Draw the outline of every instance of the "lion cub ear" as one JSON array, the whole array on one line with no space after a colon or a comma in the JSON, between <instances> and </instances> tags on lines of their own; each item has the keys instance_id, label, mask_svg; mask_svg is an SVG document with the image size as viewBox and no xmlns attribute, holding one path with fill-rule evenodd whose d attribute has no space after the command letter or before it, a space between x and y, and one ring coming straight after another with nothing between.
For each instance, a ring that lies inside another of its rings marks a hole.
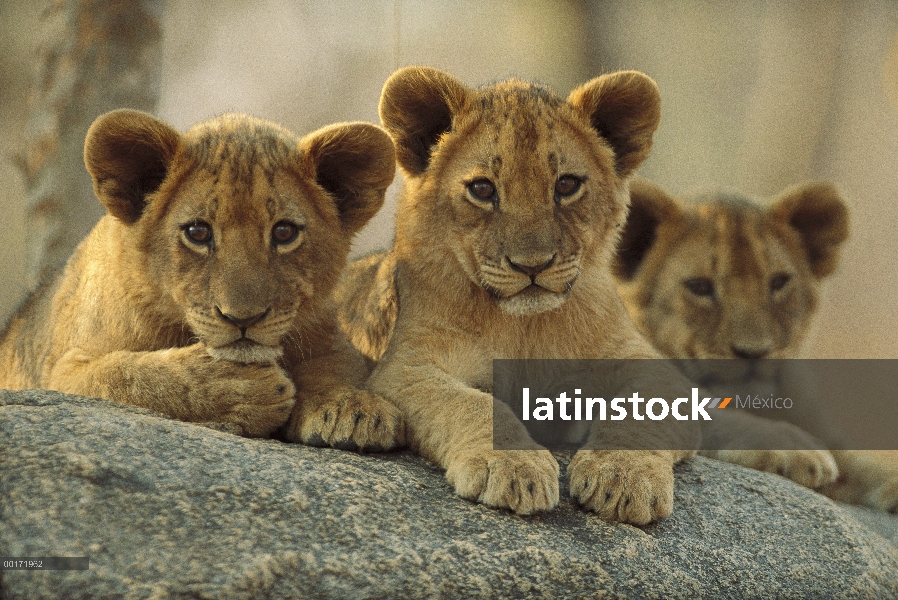
<instances>
[{"instance_id":1,"label":"lion cub ear","mask_svg":"<svg viewBox=\"0 0 898 600\"><path fill-rule=\"evenodd\" d=\"M406 67L395 72L386 82L383 89L379 109L382 124L396 141L398 164L410 175L419 175L427 169L434 145L438 142L441 135L451 129L453 117L464 105L469 90L459 80L444 72L430 67Z\"/></svg>"},{"instance_id":2,"label":"lion cub ear","mask_svg":"<svg viewBox=\"0 0 898 600\"><path fill-rule=\"evenodd\" d=\"M110 112L98 117L89 128L85 141L84 158L86 167L93 179L95 193L111 215L128 224L136 222L144 211L147 196L157 190L166 176L171 162L179 146L181 137L180 133L159 119L140 111L123 109Z\"/></svg>"},{"instance_id":3,"label":"lion cub ear","mask_svg":"<svg viewBox=\"0 0 898 600\"><path fill-rule=\"evenodd\" d=\"M589 119L594 129L610 144L616 155L616 170L619 176L626 177L646 159L652 146L652 137L660 122L660 93L656 84L651 78L637 71L622 71L595 78L573 90L568 97L568 102L582 110Z\"/></svg>"},{"instance_id":4,"label":"lion cub ear","mask_svg":"<svg viewBox=\"0 0 898 600\"><path fill-rule=\"evenodd\" d=\"M366 123L343 123L324 127L305 136L299 143L299 147L309 168L314 174L315 181L335 199L343 228L350 232L357 232L383 205L386 189L395 177L395 150L393 142L387 133L377 126Z\"/></svg>"},{"instance_id":5,"label":"lion cub ear","mask_svg":"<svg viewBox=\"0 0 898 600\"><path fill-rule=\"evenodd\" d=\"M838 263L840 245L847 239L849 232L849 218L847 208L833 185L829 183L809 183L791 187L775 198L768 210L774 219L786 224L798 233L804 247L812 274L818 278L823 278L833 273Z\"/></svg>"},{"instance_id":6,"label":"lion cub ear","mask_svg":"<svg viewBox=\"0 0 898 600\"><path fill-rule=\"evenodd\" d=\"M625 281L631 280L636 274L656 240L658 225L679 217L682 213L682 209L676 201L660 188L640 177L630 181L630 197L629 212L618 245L612 268L615 276L619 279Z\"/></svg>"}]
</instances>

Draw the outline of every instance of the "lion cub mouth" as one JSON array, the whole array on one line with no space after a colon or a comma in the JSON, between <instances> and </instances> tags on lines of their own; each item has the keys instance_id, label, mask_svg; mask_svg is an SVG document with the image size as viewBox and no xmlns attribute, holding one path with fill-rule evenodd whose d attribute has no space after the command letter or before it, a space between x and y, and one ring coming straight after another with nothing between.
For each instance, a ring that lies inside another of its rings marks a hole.
<instances>
[{"instance_id":1,"label":"lion cub mouth","mask_svg":"<svg viewBox=\"0 0 898 600\"><path fill-rule=\"evenodd\" d=\"M213 357L224 360L243 363L272 363L281 358L283 352L281 346L267 346L245 337L242 337L234 341L220 346L209 348L209 352Z\"/></svg>"},{"instance_id":2,"label":"lion cub mouth","mask_svg":"<svg viewBox=\"0 0 898 600\"><path fill-rule=\"evenodd\" d=\"M546 288L536 283L531 283L517 292L507 297L497 297L498 304L505 313L516 315L530 315L557 309L566 301L570 285L561 291L557 291Z\"/></svg>"}]
</instances>

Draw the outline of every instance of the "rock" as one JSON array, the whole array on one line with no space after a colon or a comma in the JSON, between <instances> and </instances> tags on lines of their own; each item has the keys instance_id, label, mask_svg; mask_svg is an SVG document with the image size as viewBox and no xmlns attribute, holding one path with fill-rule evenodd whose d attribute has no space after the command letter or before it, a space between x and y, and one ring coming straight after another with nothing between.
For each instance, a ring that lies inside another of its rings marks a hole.
<instances>
[{"instance_id":1,"label":"rock","mask_svg":"<svg viewBox=\"0 0 898 600\"><path fill-rule=\"evenodd\" d=\"M547 514L524 518L457 498L437 467L409 453L367 455L245 438L106 402L41 391L0 392L0 556L89 556L89 571L0 571L0 598L419 598L424 597L511 598L754 598L898 598L898 549L825 498L778 477L699 458L678 467L675 510L671 518L644 528L605 523L571 504L563 484L561 506Z\"/></svg>"},{"instance_id":2,"label":"rock","mask_svg":"<svg viewBox=\"0 0 898 600\"><path fill-rule=\"evenodd\" d=\"M878 533L886 539L898 546L898 516L869 508L865 507L848 505L839 505L842 509L850 514L861 523Z\"/></svg>"}]
</instances>

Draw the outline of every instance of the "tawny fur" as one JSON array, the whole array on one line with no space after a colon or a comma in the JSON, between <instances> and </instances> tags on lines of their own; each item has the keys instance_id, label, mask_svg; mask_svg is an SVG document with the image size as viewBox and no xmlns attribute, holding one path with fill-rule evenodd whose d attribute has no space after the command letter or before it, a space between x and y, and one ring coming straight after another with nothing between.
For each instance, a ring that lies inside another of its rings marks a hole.
<instances>
[{"instance_id":1,"label":"tawny fur","mask_svg":"<svg viewBox=\"0 0 898 600\"><path fill-rule=\"evenodd\" d=\"M503 433L531 451L493 451L492 359L502 358L645 358L659 356L634 328L615 290L609 264L626 210L628 176L647 157L660 116L659 90L651 79L637 72L621 72L597 78L574 90L566 101L544 87L516 80L472 90L447 73L428 68L409 67L397 72L386 82L380 106L381 120L396 142L398 161L407 178L397 213L396 237L393 249L350 265L339 291L341 320L351 339L377 364L367 386L401 407L412 448L441 465L460 496L524 514L550 509L559 501L558 466L551 454L529 439L521 424L509 420ZM576 454L568 469L572 497L605 519L643 524L670 514L673 502L673 465L692 451L600 451L583 449ZM697 429L688 424L667 432L675 448L695 448ZM495 198L486 202L471 195L469 183L487 179L496 186ZM577 192L557 197L556 184L567 174L583 180ZM687 384L676 372L669 372L671 386ZM594 431L584 447L597 443Z\"/></svg>"},{"instance_id":2,"label":"tawny fur","mask_svg":"<svg viewBox=\"0 0 898 600\"><path fill-rule=\"evenodd\" d=\"M677 200L649 181L637 180L631 184L631 209L614 265L622 296L637 326L663 354L673 358L730 359L798 358L816 310L823 280L836 270L841 245L849 235L848 211L834 186L824 183L803 184L784 190L765 207L735 192L710 193ZM723 450L702 452L703 454L752 468L778 473L837 499L894 511L898 510L898 456L885 452L805 450ZM727 413L728 420L715 418L713 426L731 429L710 434L735 438L747 432L754 441L763 436L789 447L810 447L813 443L797 424L833 448L840 442L827 424L827 416L794 410L785 414L794 424L769 422L740 413ZM755 371L779 386L778 395L788 396L789 389L803 389L812 384L804 380L799 365L783 373L767 373L755 362ZM735 366L729 376L744 383L744 375ZM710 283L696 286L698 278Z\"/></svg>"},{"instance_id":3,"label":"tawny fur","mask_svg":"<svg viewBox=\"0 0 898 600\"><path fill-rule=\"evenodd\" d=\"M282 434L288 439L347 446L389 448L402 440L402 423L398 411L386 401L358 388L366 373L364 361L339 332L329 297L345 264L352 236L379 208L395 172L395 151L390 137L377 126L359 123L332 125L300 138L277 125L242 115L228 114L197 125L184 135L149 114L124 109L99 117L87 134L84 158L98 197L109 212L85 239L62 272L42 286L10 321L0 340L0 386L11 389L46 388L143 407L186 421L227 423L252 436L268 435L289 421ZM190 239L208 225L209 240Z\"/></svg>"}]
</instances>

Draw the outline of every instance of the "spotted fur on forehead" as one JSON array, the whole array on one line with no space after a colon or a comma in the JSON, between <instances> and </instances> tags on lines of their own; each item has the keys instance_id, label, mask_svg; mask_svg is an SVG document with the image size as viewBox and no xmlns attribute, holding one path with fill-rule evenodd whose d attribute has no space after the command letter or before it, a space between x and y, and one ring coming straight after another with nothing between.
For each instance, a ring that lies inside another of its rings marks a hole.
<instances>
[{"instance_id":1,"label":"spotted fur on forehead","mask_svg":"<svg viewBox=\"0 0 898 600\"><path fill-rule=\"evenodd\" d=\"M487 123L497 130L507 125L513 127L516 133L514 149L519 150L531 149L543 131L551 131L554 127L555 120L562 119L570 121L576 118L572 107L549 88L533 83L515 79L511 79L500 83L478 88L471 96L471 103L461 118L464 123L466 117L480 123Z\"/></svg>"},{"instance_id":2,"label":"spotted fur on forehead","mask_svg":"<svg viewBox=\"0 0 898 600\"><path fill-rule=\"evenodd\" d=\"M513 185L534 175L534 169L547 168L550 177L557 177L564 169L569 168L572 155L585 154L595 160L602 178L608 179L612 177L613 154L596 134L586 117L567 101L545 86L517 79L512 79L471 90L463 107L454 114L451 128L442 134L434 147L431 173L435 179L439 179L447 157L452 157L463 147L476 143L483 150L477 166L497 177L511 178L504 185ZM574 140L578 140L583 143L578 146Z\"/></svg>"},{"instance_id":3,"label":"spotted fur on forehead","mask_svg":"<svg viewBox=\"0 0 898 600\"><path fill-rule=\"evenodd\" d=\"M761 206L742 195L734 192L721 192L716 194L705 193L686 200L685 205L694 215L691 228L698 235L706 235L708 240L708 252L711 263L711 272L726 272L729 276L762 278L765 273L765 264L770 262L773 240L785 241L777 237L774 223Z\"/></svg>"},{"instance_id":4,"label":"spotted fur on forehead","mask_svg":"<svg viewBox=\"0 0 898 600\"><path fill-rule=\"evenodd\" d=\"M706 270L695 275L719 275L728 279L751 277L760 280L769 268L774 253L787 250L798 255L801 249L792 238L783 235L780 224L762 205L734 191L698 194L682 200L682 212L677 216L681 224L674 226L671 220L665 228L664 251L655 253L654 260L648 261L643 265L646 270L645 275L653 279L663 276L668 257L687 244L702 243L702 260L696 261L696 269L701 262L706 262ZM675 231L677 235L670 235L669 231Z\"/></svg>"},{"instance_id":5,"label":"spotted fur on forehead","mask_svg":"<svg viewBox=\"0 0 898 600\"><path fill-rule=\"evenodd\" d=\"M532 113L534 117L542 117L544 109L548 114L552 110L568 104L550 89L541 85L516 79L511 79L500 83L478 88L473 95L475 105L473 109L485 115L496 116L500 111L505 120L512 116L519 116L514 111L525 110Z\"/></svg>"},{"instance_id":6,"label":"spotted fur on forehead","mask_svg":"<svg viewBox=\"0 0 898 600\"><path fill-rule=\"evenodd\" d=\"M271 183L276 170L291 162L296 162L298 155L295 137L287 131L271 123L243 115L228 114L200 124L191 129L186 136L185 155L199 168L217 176L226 171L233 181L251 184L257 174L256 169L264 173Z\"/></svg>"}]
</instances>

